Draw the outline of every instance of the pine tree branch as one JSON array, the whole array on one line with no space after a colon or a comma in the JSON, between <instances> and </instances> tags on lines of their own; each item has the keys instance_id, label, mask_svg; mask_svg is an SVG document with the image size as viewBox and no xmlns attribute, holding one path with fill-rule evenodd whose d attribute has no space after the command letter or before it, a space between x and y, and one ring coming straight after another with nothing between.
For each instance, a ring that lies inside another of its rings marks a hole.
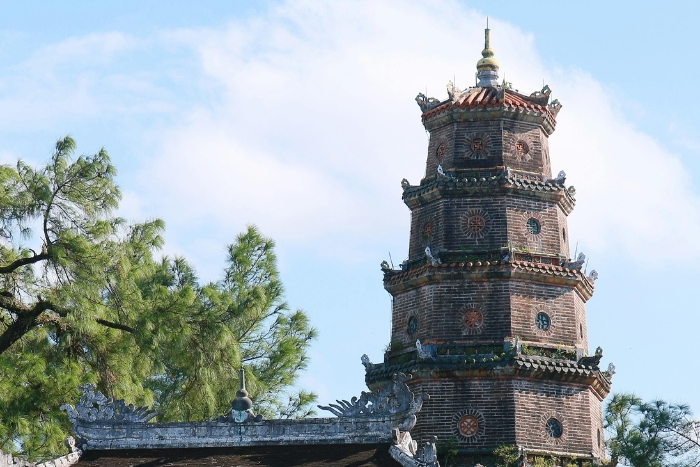
<instances>
[{"instance_id":1,"label":"pine tree branch","mask_svg":"<svg viewBox=\"0 0 700 467\"><path fill-rule=\"evenodd\" d=\"M103 319L97 319L96 321L97 323L110 328L125 331L131 333L135 333L137 329L130 327L130 326L118 323L111 322Z\"/></svg>"},{"instance_id":2,"label":"pine tree branch","mask_svg":"<svg viewBox=\"0 0 700 467\"><path fill-rule=\"evenodd\" d=\"M7 274L13 272L20 267L25 265L37 263L37 262L49 259L48 252L42 251L39 255L36 254L30 257L20 258L5 266L0 266L0 274Z\"/></svg>"},{"instance_id":3,"label":"pine tree branch","mask_svg":"<svg viewBox=\"0 0 700 467\"><path fill-rule=\"evenodd\" d=\"M57 306L50 301L42 300L37 301L32 308L23 305L12 299L4 296L0 296L0 307L4 308L14 313L17 317L13 323L9 325L6 329L0 336L0 354L4 353L10 346L20 339L32 329L37 326L39 316L44 312L50 310L54 311L64 317L69 311Z\"/></svg>"}]
</instances>

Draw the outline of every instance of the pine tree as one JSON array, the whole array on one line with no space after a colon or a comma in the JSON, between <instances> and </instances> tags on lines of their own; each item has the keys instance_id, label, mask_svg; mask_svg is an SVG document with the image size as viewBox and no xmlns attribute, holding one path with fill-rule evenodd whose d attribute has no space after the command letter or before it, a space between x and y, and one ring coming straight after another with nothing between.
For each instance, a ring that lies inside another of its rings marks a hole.
<instances>
[{"instance_id":1,"label":"pine tree","mask_svg":"<svg viewBox=\"0 0 700 467\"><path fill-rule=\"evenodd\" d=\"M14 167L0 166L0 450L33 460L49 458L63 452L62 441L71 432L66 415L57 408L80 397L76 386L93 381L104 394L161 410L160 421L209 419L226 412L238 386L238 370L243 364L256 409L268 416L294 417L307 415L316 395L303 391L291 392L298 372L306 366L308 346L316 333L301 310L291 312L284 300L274 253L274 243L260 234L255 227L248 227L228 249L228 263L219 281L201 285L192 266L183 258L157 258L165 225L160 219L132 225L113 215L121 196L114 180L116 173L105 150L73 160L75 142L68 137L58 141L50 162L38 170L21 161Z\"/></svg>"},{"instance_id":2,"label":"pine tree","mask_svg":"<svg viewBox=\"0 0 700 467\"><path fill-rule=\"evenodd\" d=\"M633 394L620 393L614 395L607 405L604 416L605 426L609 435L606 443L611 459L610 465L629 465L635 467L696 466L700 465L700 422L692 419L692 414L688 406L683 404L672 404L662 400L654 400L646 403Z\"/></svg>"}]
</instances>

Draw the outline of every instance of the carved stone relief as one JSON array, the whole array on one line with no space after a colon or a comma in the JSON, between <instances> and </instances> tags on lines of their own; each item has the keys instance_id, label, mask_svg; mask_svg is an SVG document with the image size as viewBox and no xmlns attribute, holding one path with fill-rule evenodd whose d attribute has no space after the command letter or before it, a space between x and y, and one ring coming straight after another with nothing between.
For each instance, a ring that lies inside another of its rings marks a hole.
<instances>
[{"instance_id":1,"label":"carved stone relief","mask_svg":"<svg viewBox=\"0 0 700 467\"><path fill-rule=\"evenodd\" d=\"M527 133L512 133L508 132L506 135L506 150L516 161L525 162L532 160L535 156L534 146L534 141L531 135Z\"/></svg>"},{"instance_id":2,"label":"carved stone relief","mask_svg":"<svg viewBox=\"0 0 700 467\"><path fill-rule=\"evenodd\" d=\"M450 155L452 150L449 139L444 136L439 137L435 143L434 150L432 156L434 157L438 164L444 164L446 158Z\"/></svg>"},{"instance_id":3,"label":"carved stone relief","mask_svg":"<svg viewBox=\"0 0 700 467\"><path fill-rule=\"evenodd\" d=\"M481 412L477 410L469 408L461 411L453 415L452 419L453 431L457 439L466 442L476 442L485 434L485 419Z\"/></svg>"},{"instance_id":4,"label":"carved stone relief","mask_svg":"<svg viewBox=\"0 0 700 467\"><path fill-rule=\"evenodd\" d=\"M473 335L480 334L484 328L487 312L480 306L474 303L469 303L462 308L460 313L462 329L462 335Z\"/></svg>"},{"instance_id":5,"label":"carved stone relief","mask_svg":"<svg viewBox=\"0 0 700 467\"><path fill-rule=\"evenodd\" d=\"M531 328L536 335L543 336L550 336L553 332L556 326L556 313L551 308L544 304L540 303L530 307L530 324Z\"/></svg>"},{"instance_id":6,"label":"carved stone relief","mask_svg":"<svg viewBox=\"0 0 700 467\"><path fill-rule=\"evenodd\" d=\"M480 132L470 134L466 139L465 150L466 156L470 159L485 159L489 157L492 149L491 139L488 134Z\"/></svg>"},{"instance_id":7,"label":"carved stone relief","mask_svg":"<svg viewBox=\"0 0 700 467\"><path fill-rule=\"evenodd\" d=\"M159 414L145 407L136 407L132 404L126 405L123 399L117 400L104 396L101 392L95 391L96 385L88 383L78 386L82 393L78 402L75 407L69 404L64 404L59 407L66 412L70 421L74 424L78 421L121 421L135 423L145 423Z\"/></svg>"},{"instance_id":8,"label":"carved stone relief","mask_svg":"<svg viewBox=\"0 0 700 467\"><path fill-rule=\"evenodd\" d=\"M416 419L415 414L421 409L423 402L430 397L425 393L415 395L411 392L406 383L412 376L399 373L393 376L392 381L380 389L370 392L363 392L359 398L353 397L350 401L344 400L336 400L337 404L330 404L326 406L318 405L320 409L329 411L340 418L353 418L358 419L365 418L388 417L401 414L404 418L397 428L403 431L408 431L415 425Z\"/></svg>"},{"instance_id":9,"label":"carved stone relief","mask_svg":"<svg viewBox=\"0 0 700 467\"><path fill-rule=\"evenodd\" d=\"M467 239L474 240L478 240L484 238L489 232L491 225L491 218L486 210L479 208L467 210L460 218L460 227L462 232Z\"/></svg>"}]
</instances>

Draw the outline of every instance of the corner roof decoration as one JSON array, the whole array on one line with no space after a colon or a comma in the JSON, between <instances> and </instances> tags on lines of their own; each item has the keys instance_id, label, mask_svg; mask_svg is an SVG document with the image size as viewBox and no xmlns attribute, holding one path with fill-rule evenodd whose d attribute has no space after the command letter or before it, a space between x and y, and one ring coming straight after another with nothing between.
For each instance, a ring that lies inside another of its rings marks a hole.
<instances>
[{"instance_id":1,"label":"corner roof decoration","mask_svg":"<svg viewBox=\"0 0 700 467\"><path fill-rule=\"evenodd\" d=\"M74 426L79 421L86 421L90 422L111 420L119 422L144 423L157 416L158 413L145 407L136 407L132 404L127 405L123 399L117 400L104 396L101 392L95 392L96 385L89 383L78 386L82 393L82 395L75 407L69 404L60 405L60 409L66 411L69 419Z\"/></svg>"},{"instance_id":2,"label":"corner roof decoration","mask_svg":"<svg viewBox=\"0 0 700 467\"><path fill-rule=\"evenodd\" d=\"M75 439L69 435L64 441L65 446L69 449L69 453L54 459L38 463L26 461L0 451L0 467L69 467L79 461L82 453L75 445Z\"/></svg>"},{"instance_id":3,"label":"corner roof decoration","mask_svg":"<svg viewBox=\"0 0 700 467\"><path fill-rule=\"evenodd\" d=\"M136 407L106 397L91 384L79 386L83 394L75 407L67 403L60 407L67 412L81 453L87 452L92 456L108 455L112 453L169 449L232 448L254 446L354 444L359 445L388 445L391 457L403 466L422 467L439 467L436 457L434 440L419 446L410 437L408 431L415 426L417 413L429 396L425 393L414 396L406 383L412 376L401 373L394 374L390 382L381 388L371 392L363 392L360 397L319 407L337 415L333 418L283 419L265 420L253 414L252 403L245 388L244 374L241 369L240 388L228 414L213 421L187 422L149 422L157 413L144 407ZM368 358L363 358L363 364L370 364Z\"/></svg>"},{"instance_id":4,"label":"corner roof decoration","mask_svg":"<svg viewBox=\"0 0 700 467\"><path fill-rule=\"evenodd\" d=\"M317 406L321 409L329 411L340 418L366 419L388 417L400 421L395 428L405 431L412 429L416 422L416 413L420 411L424 401L430 398L426 392L415 396L405 383L413 377L409 374L399 373L393 375L392 380L382 388L371 392L362 392L360 398L353 397L350 402L343 400L336 400L337 404L329 404L329 406Z\"/></svg>"}]
</instances>

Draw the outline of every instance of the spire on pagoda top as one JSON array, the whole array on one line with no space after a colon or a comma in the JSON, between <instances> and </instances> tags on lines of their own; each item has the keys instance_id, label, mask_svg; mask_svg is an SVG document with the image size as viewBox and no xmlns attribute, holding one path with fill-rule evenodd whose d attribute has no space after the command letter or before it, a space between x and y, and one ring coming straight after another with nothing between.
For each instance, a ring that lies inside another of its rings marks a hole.
<instances>
[{"instance_id":1,"label":"spire on pagoda top","mask_svg":"<svg viewBox=\"0 0 700 467\"><path fill-rule=\"evenodd\" d=\"M482 52L482 57L477 63L477 69L478 87L494 87L498 85L498 78L499 62L494 57L494 51L490 47L490 30L488 27L488 17L487 20L487 27L485 30L485 46Z\"/></svg>"}]
</instances>

